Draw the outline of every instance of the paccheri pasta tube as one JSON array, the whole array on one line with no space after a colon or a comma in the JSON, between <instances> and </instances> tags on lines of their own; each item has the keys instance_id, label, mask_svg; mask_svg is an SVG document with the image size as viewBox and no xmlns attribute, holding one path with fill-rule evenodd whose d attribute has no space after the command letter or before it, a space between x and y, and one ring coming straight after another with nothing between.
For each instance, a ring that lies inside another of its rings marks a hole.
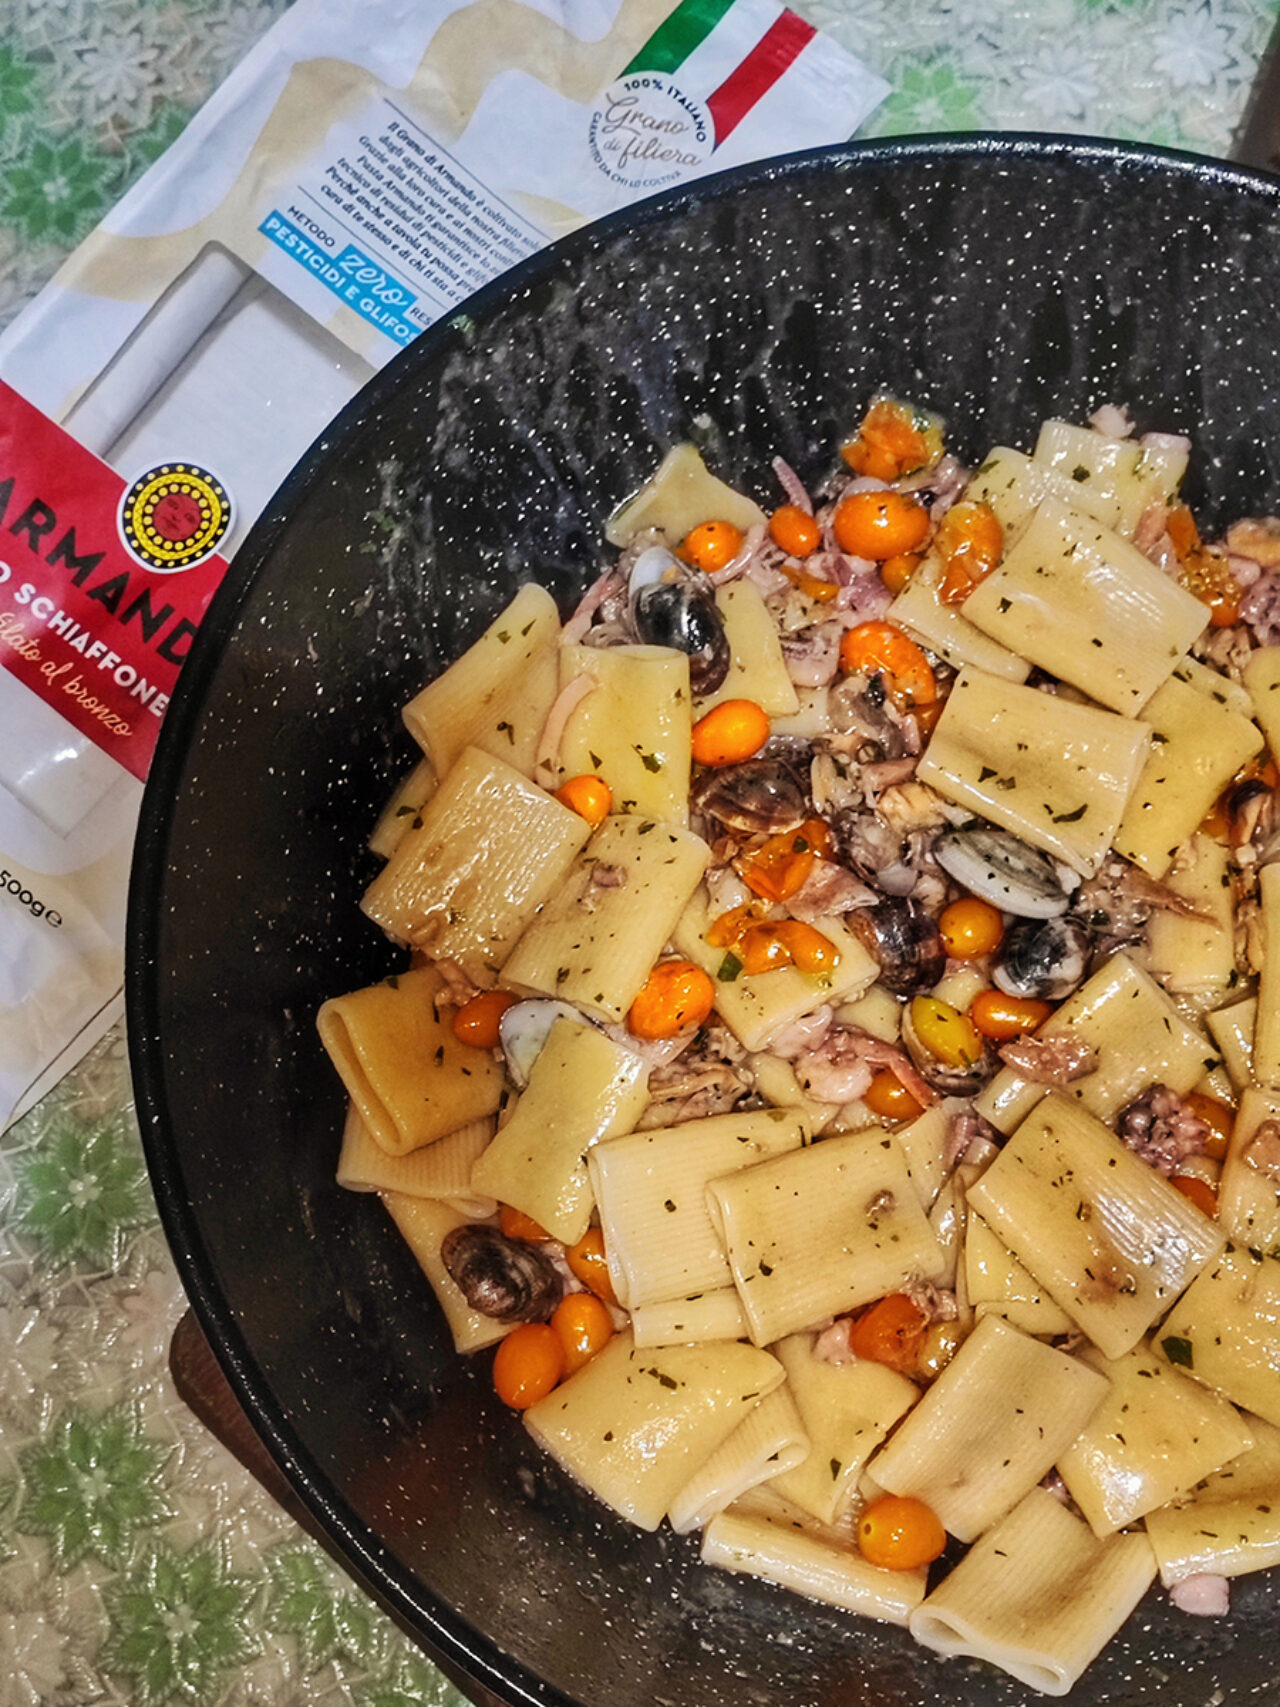
<instances>
[{"instance_id":1,"label":"paccheri pasta tube","mask_svg":"<svg viewBox=\"0 0 1280 1707\"><path fill-rule=\"evenodd\" d=\"M633 1524L703 1530L703 1561L908 1629L925 1647L993 1662L1041 1692L1062 1695L1154 1580L1222 1579L1280 1561L1280 1395L1273 1358L1280 1299L1280 828L1273 761L1275 646L1251 644L1280 587L1280 523L1205 544L1177 494L1186 442L1135 434L1118 410L1087 426L1049 421L1029 451L1000 446L971 474L953 464L935 415L876 396L814 494L783 464L779 500L736 492L685 444L605 527L615 557L566 623L532 586L405 713L422 751L375 827L365 910L412 959L398 976L325 1003L320 1032L352 1097L338 1179L380 1193L422 1265L460 1352L493 1348L495 1388L568 1474ZM1220 1514L1239 1540L1208 1548L1199 1513Z\"/></svg>"}]
</instances>

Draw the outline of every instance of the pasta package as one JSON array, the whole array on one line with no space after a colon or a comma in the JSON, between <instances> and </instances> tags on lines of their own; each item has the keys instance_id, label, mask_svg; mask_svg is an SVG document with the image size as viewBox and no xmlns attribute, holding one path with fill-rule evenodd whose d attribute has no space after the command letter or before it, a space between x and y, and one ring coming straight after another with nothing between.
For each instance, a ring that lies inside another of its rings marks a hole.
<instances>
[{"instance_id":1,"label":"pasta package","mask_svg":"<svg viewBox=\"0 0 1280 1707\"><path fill-rule=\"evenodd\" d=\"M630 1525L702 1534L701 1561L902 1629L927 1649L999 1667L1031 1690L1062 1696L1154 1583L1230 1577L1280 1564L1280 943L1280 774L1272 754L1280 648L1254 645L1280 609L1279 519L1247 519L1206 540L1177 494L1189 446L1106 408L1087 426L1047 421L1030 451L1004 444L971 470L946 452L946 425L931 409L876 392L814 490L779 457L773 494L681 445L601 530L612 547L566 621L531 587L405 713L420 750L375 823L369 850L385 862L364 903L408 965L380 984L326 1002L320 1026L350 1099L336 1176L349 1190L378 1192L418 1260L460 1354L491 1360L494 1390L559 1468Z\"/></svg>"}]
</instances>

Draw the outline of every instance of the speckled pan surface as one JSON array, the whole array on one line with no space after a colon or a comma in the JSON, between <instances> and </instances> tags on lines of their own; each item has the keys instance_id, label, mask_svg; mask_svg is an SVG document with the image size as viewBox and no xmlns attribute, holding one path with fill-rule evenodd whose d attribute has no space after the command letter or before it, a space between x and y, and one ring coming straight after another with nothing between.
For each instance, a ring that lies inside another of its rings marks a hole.
<instances>
[{"instance_id":1,"label":"speckled pan surface","mask_svg":"<svg viewBox=\"0 0 1280 1707\"><path fill-rule=\"evenodd\" d=\"M394 778L413 760L398 709L425 677L464 646L524 578L543 579L567 605L599 563L601 521L673 441L692 434L719 472L767 500L774 454L813 476L869 391L885 385L946 414L961 454L1027 441L1040 419L1124 401L1142 425L1196 438L1190 497L1215 522L1280 501L1280 184L1184 157L1007 137L844 148L719 180L558 246L422 339L355 401L293 477L240 555L184 674L147 793L131 907L130 1029L140 1112L161 1207L188 1288L257 1424L358 1572L434 1645L510 1700L606 1707L902 1707L921 1702L1007 1707L1039 1698L987 1669L932 1660L901 1635L696 1564L696 1542L634 1532L565 1482L449 1350L429 1291L377 1203L331 1185L343 1101L313 1033L320 1001L392 970L397 959L356 910L371 868L363 837ZM1238 1585L1229 1627L1187 1620L1153 1595L1071 1697L1083 1707L1233 1707L1280 1691L1280 1579Z\"/></svg>"}]
</instances>

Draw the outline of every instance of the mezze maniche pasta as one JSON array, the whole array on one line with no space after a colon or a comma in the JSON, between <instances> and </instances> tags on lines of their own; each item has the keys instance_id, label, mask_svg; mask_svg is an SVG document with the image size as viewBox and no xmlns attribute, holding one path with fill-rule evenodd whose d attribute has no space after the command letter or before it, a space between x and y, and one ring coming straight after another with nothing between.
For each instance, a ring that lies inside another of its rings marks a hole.
<instances>
[{"instance_id":1,"label":"mezze maniche pasta","mask_svg":"<svg viewBox=\"0 0 1280 1707\"><path fill-rule=\"evenodd\" d=\"M565 1471L634 1525L701 1531L703 1560L904 1628L930 1650L985 1659L1043 1693L1062 1696L1157 1580L1189 1615L1228 1616L1231 1578L1280 1563L1280 825L1271 746L1280 735L1280 521L1241 516L1208 540L1177 495L1191 446L1106 407L1085 426L1049 420L1028 449L997 445L975 470L948 451L943 422L920 407L877 394L813 490L779 459L773 493L735 491L682 444L602 530L602 572L565 622L546 591L528 584L464 655L404 708L420 752L369 839L380 864L361 905L405 956L395 976L325 1002L318 1029L350 1097L338 1181L381 1196L436 1292L460 1353L491 1359L497 1392Z\"/></svg>"}]
</instances>

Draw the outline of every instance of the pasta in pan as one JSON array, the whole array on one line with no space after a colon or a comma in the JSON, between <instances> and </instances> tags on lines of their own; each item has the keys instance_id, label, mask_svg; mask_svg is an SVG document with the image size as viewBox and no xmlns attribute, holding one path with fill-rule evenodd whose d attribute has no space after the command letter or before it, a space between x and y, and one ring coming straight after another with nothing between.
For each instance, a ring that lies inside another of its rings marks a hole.
<instances>
[{"instance_id":1,"label":"pasta in pan","mask_svg":"<svg viewBox=\"0 0 1280 1707\"><path fill-rule=\"evenodd\" d=\"M568 620L532 585L404 713L421 754L373 828L365 912L410 958L386 983L330 997L319 1033L350 1098L338 1182L380 1196L435 1292L459 1353L492 1356L496 1391L564 1470L631 1524L702 1532L702 1560L900 1627L932 1651L986 1660L1047 1695L1064 1695L1157 1579L1188 1613L1226 1610L1230 1579L1280 1556L1280 771L1280 522L1243 518L1208 542L1177 495L1190 445L1105 408L1088 425L1047 421L1029 451L998 445L976 470L950 455L941 419L878 394L813 491L782 461L772 510L715 476L686 444L600 529L614 555Z\"/></svg>"}]
</instances>

